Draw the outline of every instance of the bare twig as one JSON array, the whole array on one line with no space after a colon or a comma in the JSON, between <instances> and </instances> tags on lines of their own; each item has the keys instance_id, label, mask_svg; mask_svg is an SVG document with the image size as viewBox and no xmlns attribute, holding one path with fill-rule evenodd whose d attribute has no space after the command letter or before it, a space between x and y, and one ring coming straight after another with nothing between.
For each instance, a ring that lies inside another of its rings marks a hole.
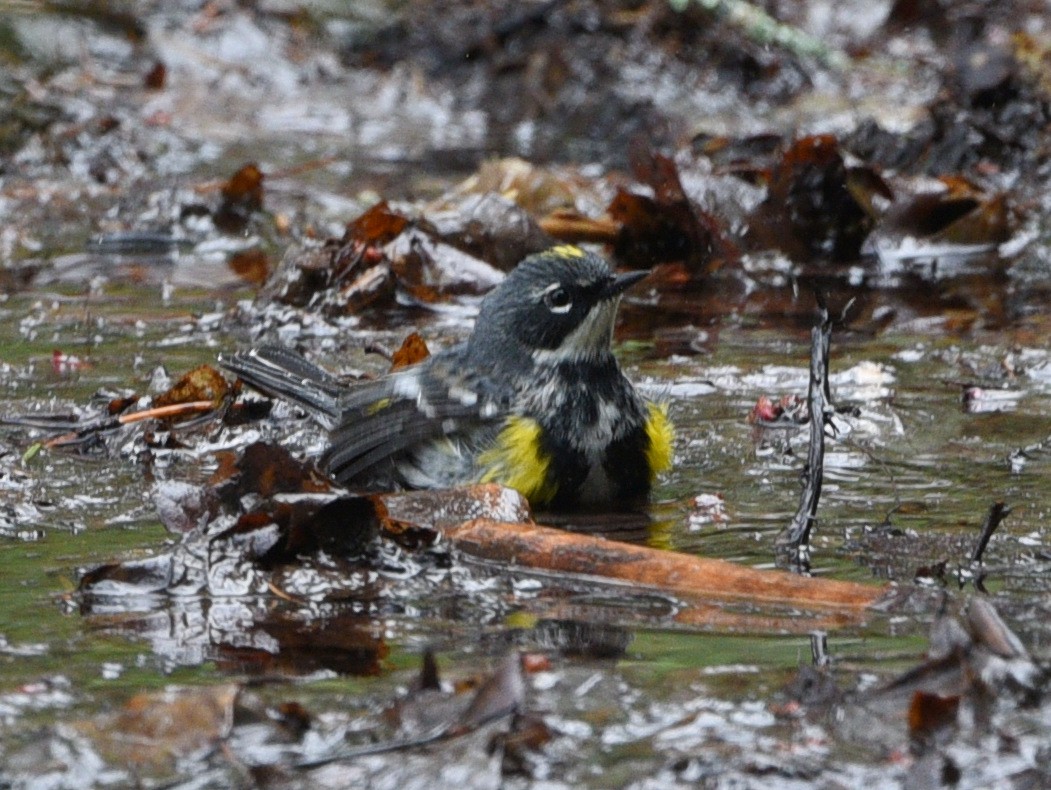
<instances>
[{"instance_id":1,"label":"bare twig","mask_svg":"<svg viewBox=\"0 0 1051 790\"><path fill-rule=\"evenodd\" d=\"M151 408L88 424L74 431L51 438L42 445L47 448L53 448L81 442L86 438L130 424L149 419L159 419L179 417L191 414L199 414L215 411L217 407L216 402L209 400L201 400Z\"/></svg>"},{"instance_id":2,"label":"bare twig","mask_svg":"<svg viewBox=\"0 0 1051 790\"><path fill-rule=\"evenodd\" d=\"M971 563L980 563L984 552L993 534L1003 520L1011 513L1011 509L1001 500L992 505L981 528L978 540L972 552L970 559Z\"/></svg>"},{"instance_id":3,"label":"bare twig","mask_svg":"<svg viewBox=\"0 0 1051 790\"><path fill-rule=\"evenodd\" d=\"M812 330L810 377L808 391L808 404L810 432L807 462L803 473L804 485L798 509L789 526L778 536L777 547L798 550L808 547L810 534L815 520L823 482L824 436L827 415L831 413L832 406L829 400L828 363L833 322L825 305L820 304L820 321Z\"/></svg>"}]
</instances>

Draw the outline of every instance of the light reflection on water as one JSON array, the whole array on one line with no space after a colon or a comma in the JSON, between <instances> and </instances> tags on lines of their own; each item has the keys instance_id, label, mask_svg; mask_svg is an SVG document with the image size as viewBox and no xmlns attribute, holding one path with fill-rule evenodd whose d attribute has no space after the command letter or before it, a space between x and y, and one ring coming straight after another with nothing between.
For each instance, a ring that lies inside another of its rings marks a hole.
<instances>
[{"instance_id":1,"label":"light reflection on water","mask_svg":"<svg viewBox=\"0 0 1051 790\"><path fill-rule=\"evenodd\" d=\"M14 645L45 645L21 656L17 679L59 675L69 679L75 705L94 710L83 688L105 675L108 685L98 695L120 705L136 682L163 682L170 671L206 684L235 673L266 671L324 673L378 672L406 679L423 647L436 647L454 671L468 672L482 656L498 655L513 645L574 657L556 662L552 683L534 689L534 698L566 731L553 753L587 751L615 777L628 749L644 748L646 766L665 765L682 744L704 742L709 719L739 748L795 737L755 706L781 685L809 653L805 638L783 634L696 633L673 622L679 602L659 594L636 595L540 574L504 574L495 568L430 559L382 579L344 580L346 600L281 604L267 596L228 599L145 597L99 601L80 614L71 596L77 567L156 553L171 539L158 530L146 494L147 482L130 435L121 442L127 453L85 461L48 453L22 466L16 462L24 446L6 436L7 484L41 537L31 544L0 537L0 574L19 594L0 596L0 632ZM1047 596L1048 557L1045 513L1051 512L1051 493L1038 483L1048 470L1046 405L1034 379L1020 379L1016 410L992 414L967 413L959 401L957 355L897 353L919 345L913 337L873 343L850 337L833 339L834 399L860 409L859 416L839 415L837 435L829 438L826 481L812 555L813 574L857 581L895 580L908 587L918 568L949 561L948 591L954 593L966 560L989 503L1001 497L1018 506L991 544L986 561L986 587L1029 645L1048 644L1047 617L1034 616L1033 594ZM800 395L806 380L807 338L725 329L706 355L662 361L627 353L628 368L651 392L669 400L678 432L675 469L658 486L649 516L574 524L615 538L773 568L772 543L798 502L805 432L757 431L746 419L758 396ZM92 367L58 380L49 371L50 351L84 335L84 312L73 308L50 314L48 336L27 338L0 375L4 413L19 413L41 404L58 411L82 407L100 384L141 389L162 361L171 375L213 359L213 343L237 345L214 328L183 332L185 320L114 321L89 352ZM915 662L927 643L921 636L934 608L921 606L917 615L882 617L829 634L833 656L849 656L850 672L879 675ZM212 463L175 449L146 473L202 482ZM335 590L322 573L292 570L285 580L308 600ZM343 334L318 333L327 361L339 358L339 342L360 343L369 331L361 325ZM298 691L305 704L327 711L334 699L308 682ZM285 426L284 438L311 445L318 435L304 426ZM581 704L562 702L564 690L590 684ZM335 646L336 653L296 652L318 639ZM722 497L715 516L696 502L699 495ZM3 321L17 321L26 305L15 299ZM442 316L442 336L455 337L462 327ZM228 445L231 437L207 437L205 450ZM1007 455L1029 446L1025 459L1012 468ZM1038 366L1048 354L1032 348L1026 358ZM857 380L865 371L877 373L878 387ZM200 302L200 314L216 312L214 298ZM693 762L677 773L685 777L701 769ZM124 363L133 354L142 360L136 369ZM886 370L893 370L893 388L885 388ZM185 337L172 344L172 325Z\"/></svg>"}]
</instances>

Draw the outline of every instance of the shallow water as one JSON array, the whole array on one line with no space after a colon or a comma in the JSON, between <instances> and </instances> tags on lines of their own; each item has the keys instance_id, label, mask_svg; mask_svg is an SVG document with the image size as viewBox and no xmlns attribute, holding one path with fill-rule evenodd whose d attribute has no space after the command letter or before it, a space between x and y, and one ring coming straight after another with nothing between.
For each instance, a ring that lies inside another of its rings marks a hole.
<instances>
[{"instance_id":1,"label":"shallow water","mask_svg":"<svg viewBox=\"0 0 1051 790\"><path fill-rule=\"evenodd\" d=\"M227 430L187 439L185 448L144 452L140 429L125 429L119 440L84 457L44 450L23 459L30 437L23 431L5 431L3 537L0 547L0 660L4 664L0 711L10 771L32 754L34 728L96 715L125 701L131 689L206 684L258 675L303 676L294 686L261 687L266 700L296 699L319 716L318 732L361 726L410 679L423 648L433 647L452 678L495 659L512 646L564 656L550 671L530 676L530 708L544 711L559 733L531 771L534 778L557 774L568 782L613 787L649 774L671 783L714 771L755 771L785 748L806 751L806 728L770 715L767 703L810 657L811 639L804 633L734 633L734 628L695 632L674 624L675 599L467 563L395 554L372 580L343 580L354 593L348 601L298 605L267 597L86 599L75 592L79 570L105 562L151 556L173 543L158 524L149 495L152 480L204 481L215 463L210 450L239 441ZM1047 438L1051 412L1043 374L1051 355L1040 347L999 347L985 338L919 336L903 332L873 339L841 332L832 342L833 397L859 414L838 416L826 460L826 480L812 552L813 574L865 582L892 580L910 588L918 570L947 560L945 581L925 583L958 599L967 596L976 571L966 560L990 503L1003 498L1015 509L987 550L982 581L1009 623L1038 657L1049 643L1046 610L1048 550ZM647 342L623 344L620 356L647 394L667 399L678 431L674 469L658 485L648 523L601 525L611 536L761 567L774 567L773 540L797 507L805 434L755 429L746 418L759 395L804 394L809 340L804 332L785 333L725 323L702 355L653 359ZM9 297L2 308L3 335L17 339L5 349L0 394L3 414L77 412L101 389L147 391L159 365L174 375L247 341L231 296L174 292L165 303L158 287L120 288L121 299L53 295ZM847 684L890 675L920 660L940 592L928 603L828 633L828 650ZM1006 356L1025 361L994 411L973 413L963 407L960 383L976 366L1000 364ZM824 774L886 772L881 756L833 741L819 748ZM442 343L464 334L466 323L405 314L405 328L348 331L337 346L373 335L393 341L415 322ZM354 768L379 783L412 777L433 759L425 751L409 759L371 757ZM265 430L310 445L318 433L304 424ZM285 578L290 590L331 585L305 571ZM85 361L73 371L53 367L55 348ZM472 749L456 745L451 763L467 771ZM50 734L50 748L69 747L68 735ZM358 352L353 366L383 366Z\"/></svg>"},{"instance_id":2,"label":"shallow water","mask_svg":"<svg viewBox=\"0 0 1051 790\"><path fill-rule=\"evenodd\" d=\"M675 620L684 602L668 594L500 568L435 551L412 554L389 546L375 567L307 565L286 570L268 595L79 594L80 573L103 563L156 557L179 542L160 525L151 491L158 480L204 485L217 464L214 452L262 438L283 442L297 455L317 451L321 435L305 422L283 418L230 429L207 423L187 432L123 427L78 454L36 448L41 432L0 427L0 786L298 786L455 787L897 786L909 767L906 715L875 728L850 705L795 715L777 707L817 643L799 613L761 629L762 606L726 606L736 625L686 628ZM550 180L587 216L601 215L611 198L592 176L629 159L639 130L666 142L768 129L847 133L864 112L905 129L944 88L935 36L896 37L839 75L787 62L777 50L737 41L709 64L696 16L665 42L634 38L610 94L573 93L558 57L500 61L491 86L477 72L464 76L460 17L445 17L415 61L358 68L356 43L397 27L404 4L320 4L305 21L279 3L260 9L140 3L145 44L100 11L100 16L26 13L15 2L0 20L12 89L2 100L43 116L0 165L0 415L99 415L99 403L129 392L156 393L183 372L266 337L301 342L319 362L343 370L383 370L387 362L361 350L372 341L394 348L413 327L439 348L470 331L469 299L429 312L401 306L336 322L290 308L250 309L253 293L227 264L233 252L261 250L274 262L299 239L342 235L345 223L382 197L415 205L441 194L492 154L576 163ZM815 575L904 588L905 603L824 635L840 687L869 688L921 662L933 618L984 590L1037 661L1050 661L1051 424L1046 173L1015 173L1010 164L986 163L984 189L1005 190L1027 211L1014 238L995 252L887 244L849 265L793 261L781 253L746 255L740 267L679 288L671 275L657 292L636 289L623 306L617 352L646 394L667 401L678 430L674 469L660 481L645 519L569 519L575 529L763 568L775 567L774 540L797 507L806 433L754 428L746 418L759 397L805 396L814 290L827 293L835 310L858 298L831 348L835 403L857 410L835 418L810 565ZM282 775L252 774L246 769L391 737L384 710L407 694L426 648L435 649L446 679L475 681L514 648L551 661L526 675L526 705L554 734L515 767L490 748L501 721L459 740ZM172 760L133 760L96 732L141 691L184 687L221 693L233 681L244 703L222 754L196 745ZM991 766L1041 754L1051 730L1047 707L1017 711L1008 706L995 743L956 752L973 786L994 785ZM220 233L209 219L221 181L250 160L266 171L266 207L242 233ZM880 29L875 5L808 3L787 11L847 49ZM689 156L681 174L687 194L704 205L753 207L761 190L743 179L715 180ZM997 499L1013 507L978 567L967 561L984 517ZM313 716L307 735L274 744L274 712L291 701ZM141 85L154 60L168 64L169 80L161 91ZM394 57L418 41L393 38L377 51ZM1039 40L1046 9L1032 3L1029 30ZM506 78L525 63L533 83L524 91ZM609 18L618 51L632 18Z\"/></svg>"}]
</instances>

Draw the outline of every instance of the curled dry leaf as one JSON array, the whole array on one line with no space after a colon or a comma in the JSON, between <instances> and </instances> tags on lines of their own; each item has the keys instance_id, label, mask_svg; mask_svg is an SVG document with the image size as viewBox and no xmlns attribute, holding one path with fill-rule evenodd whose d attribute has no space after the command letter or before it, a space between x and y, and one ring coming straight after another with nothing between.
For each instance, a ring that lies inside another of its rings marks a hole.
<instances>
[{"instance_id":1,"label":"curled dry leaf","mask_svg":"<svg viewBox=\"0 0 1051 790\"><path fill-rule=\"evenodd\" d=\"M264 175L256 163L249 163L240 168L232 177L221 186L222 201L212 216L217 227L229 233L239 232L244 229L254 213L262 209L264 193L263 187Z\"/></svg>"},{"instance_id":2,"label":"curled dry leaf","mask_svg":"<svg viewBox=\"0 0 1051 790\"><path fill-rule=\"evenodd\" d=\"M424 338L417 332L412 332L405 339L402 344L394 353L391 358L391 365L390 369L392 372L419 363L431 355Z\"/></svg>"},{"instance_id":3,"label":"curled dry leaf","mask_svg":"<svg viewBox=\"0 0 1051 790\"><path fill-rule=\"evenodd\" d=\"M157 408L202 401L209 401L218 406L230 391L230 385L222 375L211 365L202 365L184 374L169 390L155 397L153 404Z\"/></svg>"}]
</instances>

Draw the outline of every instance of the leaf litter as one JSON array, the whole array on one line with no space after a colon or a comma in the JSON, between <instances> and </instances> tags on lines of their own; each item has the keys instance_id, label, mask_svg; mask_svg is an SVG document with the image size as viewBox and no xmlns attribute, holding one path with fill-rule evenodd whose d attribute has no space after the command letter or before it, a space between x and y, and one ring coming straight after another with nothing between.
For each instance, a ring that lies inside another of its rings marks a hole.
<instances>
[{"instance_id":1,"label":"leaf litter","mask_svg":"<svg viewBox=\"0 0 1051 790\"><path fill-rule=\"evenodd\" d=\"M813 323L811 290L822 290L836 306L859 297L845 331L887 342L920 329L931 340L892 364L899 377L857 397L863 415L838 417L857 462L871 470L904 433L883 428L917 421L894 402L935 359L961 397L958 416L1000 418L1017 470L1039 465L1047 454L1026 373L990 376L939 343L1004 330L1037 354L1027 363L1038 381L1045 283L1024 273L1040 262L1040 162L1047 111L1040 33L1003 34L1031 11L1024 2L985 10L984 25L966 24L968 10L899 4L844 50L862 60L881 50L908 51L938 76L907 102L920 120L903 133L894 114L830 131L798 114L800 131L661 135L653 122L671 102L657 91L647 106L632 100L630 71L600 68L612 44L644 18L647 26L621 50L631 57L641 41L662 68L713 67L756 104L791 102L812 86L812 63L785 43L761 47L742 28L693 5L676 14L662 4L613 10L554 3L551 16L424 5L408 18L392 15L377 26L396 33L348 40L346 63L412 61L428 79L486 69L479 93L504 115L490 128L530 142L537 162L555 139L544 116L529 129L518 117L544 107L585 152L604 136L603 169L494 160L433 200L397 202L397 190L331 201L338 211L302 213L289 198L304 171L260 161L233 175L142 185L143 163L164 169L192 144L172 129L171 93L187 74L214 73L225 35L236 32L248 50L262 46L264 28L291 42L283 17L211 8L189 17L203 58L178 58L167 33L149 34L166 67L147 49L129 56L138 83L157 94L145 127L122 106L92 119L44 118L42 137L69 164L74 186L45 180L47 148L18 135L5 198L21 201L25 217L4 249L4 288L23 289L99 277L149 282L266 283L232 315L213 307L167 341L168 349L210 337L211 326L298 338L329 357L385 322L468 306L523 254L558 240L604 244L618 265L656 267L650 293L625 306L624 338L659 338L654 359L666 365L681 353L697 358L695 391L726 387L739 424L755 401L742 373L703 365L749 323L791 335ZM929 659L887 686L837 695L825 678L805 680L836 712L810 697L805 726L767 706L768 686L747 703L726 703L694 677L646 705L600 690L625 676L564 660L569 654L626 657L632 629L670 625L683 602L665 593L621 597L587 580L515 573L506 581L450 552L434 527L444 512L461 521L480 515L459 500L365 499L328 489L292 458L252 443L261 434L282 436L287 410L205 385L171 403L205 416L187 421L156 411L122 424L139 400L113 392L89 409L72 399L86 437L76 450L94 458L145 458L159 515L178 538L169 553L117 563L83 576L84 593L71 599L94 627L141 635L176 666L213 661L226 672L371 676L390 672L390 622L410 636L418 616L492 622L524 612L540 622L514 635L501 628L485 651L510 655L505 642L519 638L563 645L552 670L525 679L525 707L513 692L516 727L463 758L481 777L586 778L573 752L594 741L609 778L643 751L656 782L874 781L887 773L918 786L1045 781L1035 732L1046 732L1043 670L982 597L972 594L961 620L937 620ZM944 504L897 482L886 508L871 502L863 522L844 520L842 551L891 564L890 577L942 593L965 585L1034 585L1048 554L1038 530L1018 572L1008 568L1017 537L994 534L984 554L972 535L927 528ZM770 370L747 473L795 469L805 439L769 422L796 410L807 368L800 357L789 370ZM69 209L84 200L106 209L120 188L121 210L99 210L96 239L71 254L38 257L33 221L46 204L49 232L85 237ZM401 770L360 757L343 766L310 768L313 785L380 776L406 785L440 761L422 749L406 756ZM265 711L267 737L293 744L322 720L284 701ZM625 76L604 107L571 98L580 68ZM161 745L181 759L239 734L227 725L226 691L200 742ZM107 363L66 345L48 363L72 387ZM1041 607L1002 594L995 601L1031 636ZM132 698L122 720L131 731L151 729L133 710L179 706L163 695ZM747 519L742 489L697 536ZM356 136L404 123L380 98ZM825 505L857 474L827 456ZM272 58L266 72L246 57L243 73L277 86L292 61ZM127 156L147 128L156 129L171 154ZM584 31L573 59L560 59L549 46L568 30ZM895 482L938 463L923 455L894 461ZM834 739L871 751L870 762L853 762L825 748ZM37 89L67 100L73 66ZM4 458L61 459L57 448L32 455L4 439ZM24 435L52 435L58 426L40 418L15 426ZM969 406L1013 387L1023 392L992 410ZM284 755L270 762L272 782L296 782ZM2 478L18 492L33 484L32 465ZM304 62L329 75L346 76L309 47ZM366 712L327 732L336 741L369 719ZM498 496L497 521L528 521ZM213 751L202 760L217 777L233 768ZM639 131L627 119L651 122L650 144L627 141ZM467 110L446 122L465 131L480 117ZM585 706L620 699L625 718ZM833 535L819 523L812 550L825 552ZM41 754L29 750L7 759L17 772ZM648 526L619 525L620 534L646 535ZM98 43L85 48L91 58L113 58ZM924 620L937 608L909 598ZM416 150L398 140L379 155ZM42 521L49 506L23 498ZM214 455L230 443L248 457ZM206 113L181 119L200 132ZM180 485L179 472L213 483ZM985 439L994 423L969 423ZM849 652L837 658L852 680ZM100 417L102 400L118 412ZM990 748L1005 759L983 761Z\"/></svg>"}]
</instances>

